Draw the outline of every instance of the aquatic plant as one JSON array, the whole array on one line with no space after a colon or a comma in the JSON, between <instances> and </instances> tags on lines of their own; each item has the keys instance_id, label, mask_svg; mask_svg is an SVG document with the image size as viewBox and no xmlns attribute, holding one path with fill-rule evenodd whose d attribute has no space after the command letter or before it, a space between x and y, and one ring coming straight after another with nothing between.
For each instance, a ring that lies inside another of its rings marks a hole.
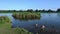
<instances>
[{"instance_id":1,"label":"aquatic plant","mask_svg":"<svg viewBox=\"0 0 60 34\"><path fill-rule=\"evenodd\" d=\"M12 16L17 19L23 20L30 19L40 19L40 15L41 17L40 12L21 12L19 13L13 13L13 15Z\"/></svg>"}]
</instances>

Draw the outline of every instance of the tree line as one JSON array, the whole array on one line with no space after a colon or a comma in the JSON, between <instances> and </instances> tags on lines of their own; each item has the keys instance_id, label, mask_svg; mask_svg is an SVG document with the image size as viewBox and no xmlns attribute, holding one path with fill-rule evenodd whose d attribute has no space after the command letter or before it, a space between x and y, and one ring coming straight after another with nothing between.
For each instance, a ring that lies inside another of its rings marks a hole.
<instances>
[{"instance_id":1,"label":"tree line","mask_svg":"<svg viewBox=\"0 0 60 34\"><path fill-rule=\"evenodd\" d=\"M60 12L60 8L59 8L55 11L50 9L48 10L44 10L46 9L40 10L36 9L36 10L31 9L25 10L0 10L0 13L3 12L1 13L6 12L48 12L46 13L51 12Z\"/></svg>"}]
</instances>

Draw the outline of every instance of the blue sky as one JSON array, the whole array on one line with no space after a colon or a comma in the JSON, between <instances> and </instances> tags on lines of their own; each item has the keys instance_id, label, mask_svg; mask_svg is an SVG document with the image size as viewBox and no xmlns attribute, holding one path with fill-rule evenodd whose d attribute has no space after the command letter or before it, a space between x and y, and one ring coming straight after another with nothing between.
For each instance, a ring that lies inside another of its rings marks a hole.
<instances>
[{"instance_id":1,"label":"blue sky","mask_svg":"<svg viewBox=\"0 0 60 34\"><path fill-rule=\"evenodd\" d=\"M0 10L15 10L13 9L17 10L21 10L20 9L24 10L29 9L44 9L49 10L47 9L57 10L55 9L60 8L60 0L0 0Z\"/></svg>"}]
</instances>

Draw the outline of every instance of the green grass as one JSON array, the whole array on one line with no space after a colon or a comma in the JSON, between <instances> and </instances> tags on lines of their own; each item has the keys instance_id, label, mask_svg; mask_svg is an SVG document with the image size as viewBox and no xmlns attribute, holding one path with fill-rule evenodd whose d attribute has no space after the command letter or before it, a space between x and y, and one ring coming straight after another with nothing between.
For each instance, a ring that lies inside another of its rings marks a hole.
<instances>
[{"instance_id":1,"label":"green grass","mask_svg":"<svg viewBox=\"0 0 60 34\"><path fill-rule=\"evenodd\" d=\"M11 22L9 18L6 16L0 16L0 23Z\"/></svg>"},{"instance_id":2,"label":"green grass","mask_svg":"<svg viewBox=\"0 0 60 34\"><path fill-rule=\"evenodd\" d=\"M0 34L33 34L27 30L26 30L23 28L11 28L11 23L9 22L11 22L9 18L6 16L0 16Z\"/></svg>"},{"instance_id":3,"label":"green grass","mask_svg":"<svg viewBox=\"0 0 60 34\"><path fill-rule=\"evenodd\" d=\"M0 34L33 34L27 30L26 30L22 28L11 28L10 24L3 24L5 25L0 25Z\"/></svg>"}]
</instances>

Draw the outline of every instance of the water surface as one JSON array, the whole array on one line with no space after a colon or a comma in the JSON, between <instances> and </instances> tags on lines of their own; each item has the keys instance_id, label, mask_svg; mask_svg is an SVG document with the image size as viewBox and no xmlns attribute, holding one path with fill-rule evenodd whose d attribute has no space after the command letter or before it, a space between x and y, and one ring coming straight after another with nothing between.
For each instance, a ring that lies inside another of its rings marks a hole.
<instances>
[{"instance_id":1,"label":"water surface","mask_svg":"<svg viewBox=\"0 0 60 34\"><path fill-rule=\"evenodd\" d=\"M45 29L48 30L52 29L54 25L54 29L56 29L60 31L60 26L59 28L60 24L60 13L41 13L41 19L37 20L19 20L12 17L12 13L7 13L5 14L1 13L0 16L6 16L10 17L12 22L12 26L13 28L18 27L24 28L32 32L38 32L40 30L40 26L43 25L45 25ZM35 27L35 24L38 24L38 27Z\"/></svg>"}]
</instances>

